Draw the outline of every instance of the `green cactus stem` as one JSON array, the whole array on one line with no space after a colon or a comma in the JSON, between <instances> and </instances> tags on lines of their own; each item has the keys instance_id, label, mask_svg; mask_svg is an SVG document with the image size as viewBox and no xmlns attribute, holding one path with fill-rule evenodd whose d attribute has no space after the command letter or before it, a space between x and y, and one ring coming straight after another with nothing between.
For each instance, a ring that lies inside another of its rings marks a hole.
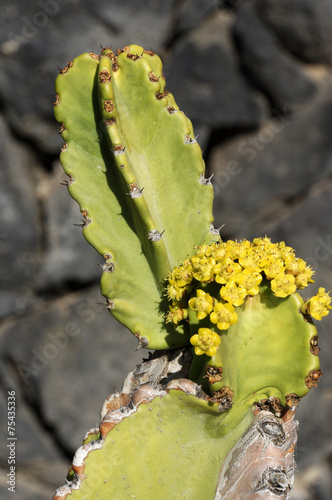
<instances>
[{"instance_id":1,"label":"green cactus stem","mask_svg":"<svg viewBox=\"0 0 332 500\"><path fill-rule=\"evenodd\" d=\"M234 431L225 434L222 430L225 414L221 414L217 403L212 403L198 385L181 376L186 374L191 356L189 349L166 354L161 353L144 363L127 377L121 394L112 394L104 403L99 433L92 429L76 453L65 485L57 490L53 500L92 498L97 492L100 499L155 498L162 500L182 498L195 499L247 498L248 488L248 474L244 474L243 463L248 465L250 484L249 493L270 494L269 498L280 498L280 487L285 495L290 489L294 467L292 448L296 439L296 426L294 422L294 412L288 410L281 419L265 411L256 412L252 426L253 408L249 411ZM271 470L280 472L280 485L276 479L272 484L268 475ZM234 484L239 483L243 496L234 496ZM251 463L252 457L256 458L256 464ZM242 459L243 449L246 455ZM257 476L257 467L261 473Z\"/></svg>"},{"instance_id":2,"label":"green cactus stem","mask_svg":"<svg viewBox=\"0 0 332 500\"><path fill-rule=\"evenodd\" d=\"M171 304L165 320L175 324L188 318L192 335L190 340L195 353L189 377L202 385L207 393L212 393L211 401L220 403L222 411L228 411L227 432L239 422L254 403L264 404L280 414L284 408L294 406L310 389L317 384L321 374L317 347L317 331L309 314L310 310L319 320L329 312L331 297L320 287L318 294L305 303L297 292L313 282L312 278L313 272L302 259L296 257L294 250L283 243L274 244L268 237L247 241L230 241L196 247L196 254L186 260L169 274L166 289Z\"/></svg>"},{"instance_id":3,"label":"green cactus stem","mask_svg":"<svg viewBox=\"0 0 332 500\"><path fill-rule=\"evenodd\" d=\"M211 243L219 238L219 233L213 229L212 203L213 193L211 184L204 180L204 163L189 120L178 108L172 95L166 91L161 62L158 56L133 44L115 54L109 49L105 49L100 57L93 54L84 54L76 58L57 78L55 116L62 123L61 132L66 143L60 158L63 166L70 179L69 192L79 204L85 221L83 231L85 237L105 259L101 284L102 294L106 297L112 314L135 334L144 346L154 349L167 348L188 344L188 330L184 324L178 327L179 336L163 321L163 317L162 284L166 274L192 252L193 245L205 242Z\"/></svg>"},{"instance_id":4,"label":"green cactus stem","mask_svg":"<svg viewBox=\"0 0 332 500\"><path fill-rule=\"evenodd\" d=\"M174 499L220 499L287 498L294 470L293 454L296 438L294 410L300 399L318 384L321 375L317 332L312 318L319 321L331 310L331 296L321 287L315 296L304 301L298 293L312 282L313 270L284 243L272 243L268 237L239 241L222 241L212 225L212 187L204 175L204 163L189 120L178 108L172 95L166 91L161 62L153 52L131 45L115 53L105 48L101 55L83 54L67 66L57 78L55 111L65 143L60 159L69 177L68 189L81 206L84 236L104 258L101 288L109 310L136 335L142 347L169 351L156 353L127 377L121 393L109 397L104 403L101 425L87 434L81 448L76 452L66 485L56 491L54 500L99 498Z\"/></svg>"}]
</instances>

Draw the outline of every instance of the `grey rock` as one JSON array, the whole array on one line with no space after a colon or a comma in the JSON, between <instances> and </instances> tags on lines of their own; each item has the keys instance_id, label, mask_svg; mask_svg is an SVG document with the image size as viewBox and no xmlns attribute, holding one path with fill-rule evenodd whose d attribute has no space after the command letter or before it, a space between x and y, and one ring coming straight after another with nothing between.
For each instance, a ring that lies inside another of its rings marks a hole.
<instances>
[{"instance_id":1,"label":"grey rock","mask_svg":"<svg viewBox=\"0 0 332 500\"><path fill-rule=\"evenodd\" d=\"M280 109L295 107L308 100L313 96L316 87L314 83L306 74L299 63L289 54L257 16L251 2L244 2L239 6L234 27L234 34L243 67L250 79L270 100L276 106Z\"/></svg>"},{"instance_id":2,"label":"grey rock","mask_svg":"<svg viewBox=\"0 0 332 500\"><path fill-rule=\"evenodd\" d=\"M8 391L15 391L15 406L9 408L14 408L15 416L15 436L17 441L15 448L15 458L18 460L21 467L27 466L40 465L43 459L49 462L64 462L62 454L38 420L31 410L22 398L19 387L13 382L7 389L0 392L1 418L3 424L7 424L7 403ZM7 463L8 455L8 448L2 447L0 451L0 455L2 463Z\"/></svg>"},{"instance_id":3,"label":"grey rock","mask_svg":"<svg viewBox=\"0 0 332 500\"><path fill-rule=\"evenodd\" d=\"M316 272L315 283L300 291L303 297L309 297L317 293L318 286L322 286L329 290L332 282L332 227L330 214L332 213L332 184L324 180L313 189L311 194L273 223L263 227L258 235L268 235L274 241L284 241L289 245L296 249L296 254L307 262ZM332 387L332 376L331 361L332 339L330 334L332 327L332 318L330 314L320 322L315 321L320 339L320 359L323 376L318 387L305 396L299 404L296 415L300 422L297 452L297 462L300 467L304 467L315 462L332 450L332 427L331 423L332 403L331 391ZM253 238L253 234L248 234L249 238Z\"/></svg>"},{"instance_id":4,"label":"grey rock","mask_svg":"<svg viewBox=\"0 0 332 500\"><path fill-rule=\"evenodd\" d=\"M332 275L332 224L330 216L332 212L332 184L328 180L324 179L310 190L309 194L304 199L300 200L281 217L276 220L272 223L266 224L260 229L260 234L266 232L270 235L277 241L286 241L292 246L300 250L302 258L318 273L318 277L317 281L328 289L331 287Z\"/></svg>"},{"instance_id":5,"label":"grey rock","mask_svg":"<svg viewBox=\"0 0 332 500\"><path fill-rule=\"evenodd\" d=\"M0 303L0 316L4 316L21 308L17 301L24 301L28 304L32 300L31 291L40 262L40 243L39 210L36 194L36 180L33 157L26 147L17 143L11 135L1 115L0 118L0 147L2 153L0 159L0 251L1 260L0 293L4 298Z\"/></svg>"},{"instance_id":6,"label":"grey rock","mask_svg":"<svg viewBox=\"0 0 332 500\"><path fill-rule=\"evenodd\" d=\"M6 112L11 124L17 132L36 144L37 148L53 154L57 152L61 141L57 135L57 126L53 117L54 83L59 67L64 67L68 61L84 52L100 52L100 46L113 46L114 50L129 44L141 44L149 49L159 50L168 36L170 15L174 1L164 2L157 0L147 2L115 1L102 0L95 2L70 0L59 3L55 0L41 0L27 3L22 0L10 1L4 0L2 10L8 17L8 23L4 22L0 25L0 98L5 104Z\"/></svg>"},{"instance_id":7,"label":"grey rock","mask_svg":"<svg viewBox=\"0 0 332 500\"><path fill-rule=\"evenodd\" d=\"M43 188L39 189L44 209L44 223L45 237L44 250L37 280L38 287L44 290L61 287L72 282L84 284L99 280L101 276L101 270L96 263L103 264L104 260L98 254L84 239L81 228L77 227L82 223L82 216L79 210L79 206L70 196L63 184L67 177L58 161L54 166L54 172L43 181Z\"/></svg>"},{"instance_id":8,"label":"grey rock","mask_svg":"<svg viewBox=\"0 0 332 500\"><path fill-rule=\"evenodd\" d=\"M329 78L321 88L315 99L295 116L282 116L276 111L275 117L254 134L244 135L215 148L210 156L210 167L214 175L213 180L215 191L215 207L216 227L225 224L224 233L236 235L243 238L260 229L264 219L266 224L277 211L284 210L284 202L289 203L296 197L307 190L311 185L329 175L332 167L332 148L330 136L332 102L331 97L332 82Z\"/></svg>"},{"instance_id":9,"label":"grey rock","mask_svg":"<svg viewBox=\"0 0 332 500\"><path fill-rule=\"evenodd\" d=\"M179 6L175 11L174 34L184 34L182 33L191 29L195 29L210 13L217 10L217 6L215 2L207 2L204 0L186 0L183 2L179 3Z\"/></svg>"},{"instance_id":10,"label":"grey rock","mask_svg":"<svg viewBox=\"0 0 332 500\"><path fill-rule=\"evenodd\" d=\"M137 347L137 339L112 318L108 311L100 304L105 302L99 293L97 285L80 294L74 294L55 300L4 329L5 343L4 352L17 369L25 395L32 406L36 408L44 424L52 428L55 438L68 453L72 453L80 445L86 431L99 423L99 412L104 399L115 389L120 389L125 376L142 358L147 356L147 351L134 351Z\"/></svg>"},{"instance_id":11,"label":"grey rock","mask_svg":"<svg viewBox=\"0 0 332 500\"><path fill-rule=\"evenodd\" d=\"M331 0L321 0L317 2L313 0L256 0L257 12L264 19L277 35L281 43L291 52L297 57L307 62L332 64L332 54L331 50L332 40L332 4Z\"/></svg>"},{"instance_id":12,"label":"grey rock","mask_svg":"<svg viewBox=\"0 0 332 500\"><path fill-rule=\"evenodd\" d=\"M177 104L194 122L202 122L210 127L239 128L253 128L257 126L263 116L264 106L255 93L247 84L241 74L237 63L235 49L233 45L231 33L234 18L232 14L226 14L221 17L217 11L205 20L199 27L177 43L170 58L165 65L165 74L167 81L167 89L174 93Z\"/></svg>"},{"instance_id":13,"label":"grey rock","mask_svg":"<svg viewBox=\"0 0 332 500\"><path fill-rule=\"evenodd\" d=\"M18 316L27 310L31 306L36 303L37 299L33 290L28 286L20 286L19 284L15 284L10 288L6 286L0 289L0 318L14 314Z\"/></svg>"},{"instance_id":14,"label":"grey rock","mask_svg":"<svg viewBox=\"0 0 332 500\"><path fill-rule=\"evenodd\" d=\"M63 480L69 462L57 445L49 429L45 429L35 412L29 407L23 397L19 386L15 380L11 366L1 359L0 378L1 382L0 399L0 425L4 432L3 437L7 444L11 444L11 448L2 445L0 452L1 466L4 479L0 479L0 491L3 499L8 497L8 475L11 466L15 468L15 495L22 500L30 498L51 498L52 493ZM14 425L14 440L5 438L10 436L7 427L7 414L8 408L15 413L14 424L12 424L13 420L9 420L9 424ZM15 391L14 399L8 399L9 395L8 390L12 395ZM8 407L7 401L15 402L14 406ZM10 458L11 464L7 463Z\"/></svg>"},{"instance_id":15,"label":"grey rock","mask_svg":"<svg viewBox=\"0 0 332 500\"><path fill-rule=\"evenodd\" d=\"M130 0L112 0L111 5L108 1L96 2L85 0L87 11L90 11L90 15L95 17L106 25L114 36L109 40L108 44L118 44L114 49L121 48L125 45L134 44L145 46L143 48L159 51L169 36L171 27L171 20L173 15L173 11L177 6L177 0L171 0L167 2L160 0L140 0L133 2Z\"/></svg>"},{"instance_id":16,"label":"grey rock","mask_svg":"<svg viewBox=\"0 0 332 500\"><path fill-rule=\"evenodd\" d=\"M330 466L328 456L327 456L315 463L309 465L297 474L295 476L294 486L289 496L289 500L332 500L332 486Z\"/></svg>"}]
</instances>

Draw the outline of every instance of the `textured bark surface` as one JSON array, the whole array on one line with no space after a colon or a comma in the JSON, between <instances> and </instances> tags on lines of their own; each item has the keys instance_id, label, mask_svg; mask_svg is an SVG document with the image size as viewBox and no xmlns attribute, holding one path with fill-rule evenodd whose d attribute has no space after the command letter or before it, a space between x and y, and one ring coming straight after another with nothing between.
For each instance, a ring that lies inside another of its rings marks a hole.
<instances>
[{"instance_id":1,"label":"textured bark surface","mask_svg":"<svg viewBox=\"0 0 332 500\"><path fill-rule=\"evenodd\" d=\"M294 410L288 410L283 418L278 418L270 412L261 411L256 414L251 426L228 454L221 470L215 500L232 500L241 499L253 500L261 498L268 499L287 499L293 483L295 466L294 451L297 438L297 423L294 419Z\"/></svg>"}]
</instances>

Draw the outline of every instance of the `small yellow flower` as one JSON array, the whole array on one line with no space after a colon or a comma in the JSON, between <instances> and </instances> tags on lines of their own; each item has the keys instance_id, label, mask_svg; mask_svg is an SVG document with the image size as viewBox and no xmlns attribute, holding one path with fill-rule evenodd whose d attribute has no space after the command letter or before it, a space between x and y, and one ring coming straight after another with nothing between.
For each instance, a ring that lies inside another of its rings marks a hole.
<instances>
[{"instance_id":1,"label":"small yellow flower","mask_svg":"<svg viewBox=\"0 0 332 500\"><path fill-rule=\"evenodd\" d=\"M332 308L330 304L332 300L328 293L325 292L325 288L320 287L317 294L306 302L302 307L302 311L311 315L314 319L318 320L322 320L323 317L327 316Z\"/></svg>"},{"instance_id":2,"label":"small yellow flower","mask_svg":"<svg viewBox=\"0 0 332 500\"><path fill-rule=\"evenodd\" d=\"M242 253L239 258L239 262L243 268L251 268L257 270L259 267L260 258L259 254L250 249L249 251L245 252Z\"/></svg>"},{"instance_id":3,"label":"small yellow flower","mask_svg":"<svg viewBox=\"0 0 332 500\"><path fill-rule=\"evenodd\" d=\"M196 248L196 256L201 257L199 258L208 257L211 255L212 249L210 245L203 244L197 247Z\"/></svg>"},{"instance_id":4,"label":"small yellow flower","mask_svg":"<svg viewBox=\"0 0 332 500\"><path fill-rule=\"evenodd\" d=\"M234 241L232 240L228 240L226 243L225 250L226 248L226 254L229 258L234 260L238 259L242 249L242 243L240 242Z\"/></svg>"},{"instance_id":5,"label":"small yellow flower","mask_svg":"<svg viewBox=\"0 0 332 500\"><path fill-rule=\"evenodd\" d=\"M167 315L166 316L166 323L172 323L176 325L181 321L187 318L188 316L188 310L184 308L182 308L177 305L171 305L173 306L169 306L169 311Z\"/></svg>"},{"instance_id":6,"label":"small yellow flower","mask_svg":"<svg viewBox=\"0 0 332 500\"><path fill-rule=\"evenodd\" d=\"M263 270L265 274L267 279L270 280L274 278L279 274L283 274L284 269L284 263L282 259L275 259L272 257L270 257L269 262L266 266L264 266L262 270Z\"/></svg>"},{"instance_id":7,"label":"small yellow flower","mask_svg":"<svg viewBox=\"0 0 332 500\"><path fill-rule=\"evenodd\" d=\"M282 257L285 261L288 258L294 258L294 250L292 247L286 246L285 242L279 242L278 245L278 247L281 252Z\"/></svg>"},{"instance_id":8,"label":"small yellow flower","mask_svg":"<svg viewBox=\"0 0 332 500\"><path fill-rule=\"evenodd\" d=\"M291 274L278 273L275 277L271 282L271 289L276 297L284 298L296 292L296 288L295 277Z\"/></svg>"},{"instance_id":9,"label":"small yellow flower","mask_svg":"<svg viewBox=\"0 0 332 500\"><path fill-rule=\"evenodd\" d=\"M247 293L246 289L241 286L238 286L236 282L234 281L229 281L225 286L221 287L219 294L222 299L230 303L235 306L240 306L244 301L247 295Z\"/></svg>"},{"instance_id":10,"label":"small yellow flower","mask_svg":"<svg viewBox=\"0 0 332 500\"><path fill-rule=\"evenodd\" d=\"M191 258L191 262L193 267L193 275L195 279L201 282L207 282L212 280L214 275L214 271L215 261L212 257L204 257L202 258L195 256Z\"/></svg>"},{"instance_id":11,"label":"small yellow flower","mask_svg":"<svg viewBox=\"0 0 332 500\"><path fill-rule=\"evenodd\" d=\"M167 296L169 300L175 301L179 301L189 293L190 293L192 289L192 285L180 286L179 286L173 281L167 285Z\"/></svg>"},{"instance_id":12,"label":"small yellow flower","mask_svg":"<svg viewBox=\"0 0 332 500\"><path fill-rule=\"evenodd\" d=\"M246 268L238 275L235 278L236 283L246 289L248 295L253 296L259 294L259 286L262 280L262 274L249 268Z\"/></svg>"},{"instance_id":13,"label":"small yellow flower","mask_svg":"<svg viewBox=\"0 0 332 500\"><path fill-rule=\"evenodd\" d=\"M275 259L276 258L280 258L281 254L280 250L278 249L278 245L271 242L270 238L266 237L262 238L255 238L253 241L253 245L256 253L260 255L264 255L265 259L270 256L271 257ZM262 268L264 264L262 262Z\"/></svg>"},{"instance_id":14,"label":"small yellow flower","mask_svg":"<svg viewBox=\"0 0 332 500\"><path fill-rule=\"evenodd\" d=\"M285 263L286 273L288 273L292 274L296 276L304 271L306 267L306 263L303 259L297 258L294 256L287 256L284 261Z\"/></svg>"},{"instance_id":15,"label":"small yellow flower","mask_svg":"<svg viewBox=\"0 0 332 500\"><path fill-rule=\"evenodd\" d=\"M314 273L314 272L310 267L306 267L303 272L299 273L295 278L295 282L298 289L302 289L307 286L308 286L309 283L313 283L315 282L311 278Z\"/></svg>"},{"instance_id":16,"label":"small yellow flower","mask_svg":"<svg viewBox=\"0 0 332 500\"><path fill-rule=\"evenodd\" d=\"M212 297L207 293L200 289L196 289L196 297L191 298L188 303L190 308L194 311L196 311L197 318L200 320L205 318L212 310L214 301Z\"/></svg>"},{"instance_id":17,"label":"small yellow flower","mask_svg":"<svg viewBox=\"0 0 332 500\"><path fill-rule=\"evenodd\" d=\"M256 246L265 247L267 248L274 245L274 244L271 243L271 239L266 236L264 237L258 237L253 239L253 245Z\"/></svg>"},{"instance_id":18,"label":"small yellow flower","mask_svg":"<svg viewBox=\"0 0 332 500\"><path fill-rule=\"evenodd\" d=\"M233 324L237 322L238 317L235 312L235 308L229 303L219 303L214 306L214 311L210 314L210 319L213 324L217 324L218 330L226 330Z\"/></svg>"},{"instance_id":19,"label":"small yellow flower","mask_svg":"<svg viewBox=\"0 0 332 500\"><path fill-rule=\"evenodd\" d=\"M184 287L184 286L189 284L193 281L193 277L192 275L193 269L191 263L189 259L186 259L181 266L177 267L174 268L170 275L168 280L171 285L176 285L179 287Z\"/></svg>"},{"instance_id":20,"label":"small yellow flower","mask_svg":"<svg viewBox=\"0 0 332 500\"><path fill-rule=\"evenodd\" d=\"M201 328L198 330L198 334L193 335L190 339L191 344L194 346L194 351L196 355L200 355L205 354L211 357L215 355L219 348L221 341L219 335L208 328Z\"/></svg>"},{"instance_id":21,"label":"small yellow flower","mask_svg":"<svg viewBox=\"0 0 332 500\"><path fill-rule=\"evenodd\" d=\"M257 257L257 268L253 267L252 269L260 273L264 267L268 265L270 262L271 257L269 253L263 246L259 247L257 247L259 246L255 247L254 252Z\"/></svg>"},{"instance_id":22,"label":"small yellow flower","mask_svg":"<svg viewBox=\"0 0 332 500\"><path fill-rule=\"evenodd\" d=\"M224 242L219 244L213 244L212 246L213 248L212 249L211 256L216 262L224 260L224 259L226 255L226 250Z\"/></svg>"},{"instance_id":23,"label":"small yellow flower","mask_svg":"<svg viewBox=\"0 0 332 500\"><path fill-rule=\"evenodd\" d=\"M229 258L219 263L214 266L215 281L220 284L226 284L228 281L233 280L235 275L239 274L242 270L242 266L236 262Z\"/></svg>"}]
</instances>

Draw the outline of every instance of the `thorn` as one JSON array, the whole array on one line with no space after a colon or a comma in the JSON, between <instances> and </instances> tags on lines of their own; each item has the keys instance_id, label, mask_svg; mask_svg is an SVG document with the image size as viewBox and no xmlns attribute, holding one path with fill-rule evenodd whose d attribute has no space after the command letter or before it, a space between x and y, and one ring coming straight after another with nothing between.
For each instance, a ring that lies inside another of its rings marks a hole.
<instances>
[{"instance_id":1,"label":"thorn","mask_svg":"<svg viewBox=\"0 0 332 500\"><path fill-rule=\"evenodd\" d=\"M201 173L200 176L199 183L203 185L212 185L211 180L212 179L214 174L213 175L213 172L209 178L205 178L204 175L204 173Z\"/></svg>"},{"instance_id":2,"label":"thorn","mask_svg":"<svg viewBox=\"0 0 332 500\"><path fill-rule=\"evenodd\" d=\"M83 229L84 229L93 221L87 217L85 217L82 221L82 223L80 224L73 224L74 226L81 227Z\"/></svg>"},{"instance_id":3,"label":"thorn","mask_svg":"<svg viewBox=\"0 0 332 500\"><path fill-rule=\"evenodd\" d=\"M114 155L114 156L118 156L124 154L125 152L125 147L123 147L120 143L117 147L116 145L112 151Z\"/></svg>"},{"instance_id":4,"label":"thorn","mask_svg":"<svg viewBox=\"0 0 332 500\"><path fill-rule=\"evenodd\" d=\"M72 174L69 174L69 179L62 182L60 184L65 186L68 187L74 182L74 178L73 178Z\"/></svg>"},{"instance_id":5,"label":"thorn","mask_svg":"<svg viewBox=\"0 0 332 500\"><path fill-rule=\"evenodd\" d=\"M113 301L110 299L106 298L106 305L107 303L106 308L109 310L113 310L115 306L114 301Z\"/></svg>"},{"instance_id":6,"label":"thorn","mask_svg":"<svg viewBox=\"0 0 332 500\"><path fill-rule=\"evenodd\" d=\"M58 67L60 74L64 74L67 73L68 70L73 66L73 62L69 61L68 61L67 65L63 69L59 67Z\"/></svg>"},{"instance_id":7,"label":"thorn","mask_svg":"<svg viewBox=\"0 0 332 500\"><path fill-rule=\"evenodd\" d=\"M103 255L104 261L105 259L105 264L102 265L98 263L97 265L101 268L103 272L110 273L114 271L115 267L115 265L113 261L112 260L112 255L109 253Z\"/></svg>"},{"instance_id":8,"label":"thorn","mask_svg":"<svg viewBox=\"0 0 332 500\"><path fill-rule=\"evenodd\" d=\"M151 57L155 55L155 53L152 49L150 50L143 50L144 53L150 55Z\"/></svg>"},{"instance_id":9,"label":"thorn","mask_svg":"<svg viewBox=\"0 0 332 500\"><path fill-rule=\"evenodd\" d=\"M191 138L188 134L186 135L185 136L185 144L192 144L197 143L197 139L198 135L193 138Z\"/></svg>"},{"instance_id":10,"label":"thorn","mask_svg":"<svg viewBox=\"0 0 332 500\"><path fill-rule=\"evenodd\" d=\"M216 229L212 223L211 222L209 230L210 232L211 233L215 235L219 235L221 230L225 225L226 224L224 224L217 229L217 227Z\"/></svg>"},{"instance_id":11,"label":"thorn","mask_svg":"<svg viewBox=\"0 0 332 500\"><path fill-rule=\"evenodd\" d=\"M102 306L103 309L112 310L113 310L115 306L114 301L105 296L104 296L106 300L106 304L103 302L97 302L97 304Z\"/></svg>"},{"instance_id":12,"label":"thorn","mask_svg":"<svg viewBox=\"0 0 332 500\"><path fill-rule=\"evenodd\" d=\"M148 239L152 241L152 242L156 242L160 240L161 239L163 234L165 231L164 229L161 233L157 230L151 230L148 235Z\"/></svg>"},{"instance_id":13,"label":"thorn","mask_svg":"<svg viewBox=\"0 0 332 500\"><path fill-rule=\"evenodd\" d=\"M144 188L140 189L137 182L134 183L129 185L130 192L126 194L128 194L132 199L137 198L138 198L143 195L142 194Z\"/></svg>"},{"instance_id":14,"label":"thorn","mask_svg":"<svg viewBox=\"0 0 332 500\"><path fill-rule=\"evenodd\" d=\"M73 224L74 226L83 228L84 226L84 222L82 219L82 223L78 224L73 223L75 224Z\"/></svg>"},{"instance_id":15,"label":"thorn","mask_svg":"<svg viewBox=\"0 0 332 500\"><path fill-rule=\"evenodd\" d=\"M102 265L98 263L97 264L102 270L104 272L108 273L112 273L114 271L115 267L114 263L112 262L108 263L106 263Z\"/></svg>"},{"instance_id":16,"label":"thorn","mask_svg":"<svg viewBox=\"0 0 332 500\"><path fill-rule=\"evenodd\" d=\"M138 331L134 335L137 339L139 344L137 348L136 347L136 351L141 348L146 348L149 344L149 343L146 337L141 337Z\"/></svg>"}]
</instances>

